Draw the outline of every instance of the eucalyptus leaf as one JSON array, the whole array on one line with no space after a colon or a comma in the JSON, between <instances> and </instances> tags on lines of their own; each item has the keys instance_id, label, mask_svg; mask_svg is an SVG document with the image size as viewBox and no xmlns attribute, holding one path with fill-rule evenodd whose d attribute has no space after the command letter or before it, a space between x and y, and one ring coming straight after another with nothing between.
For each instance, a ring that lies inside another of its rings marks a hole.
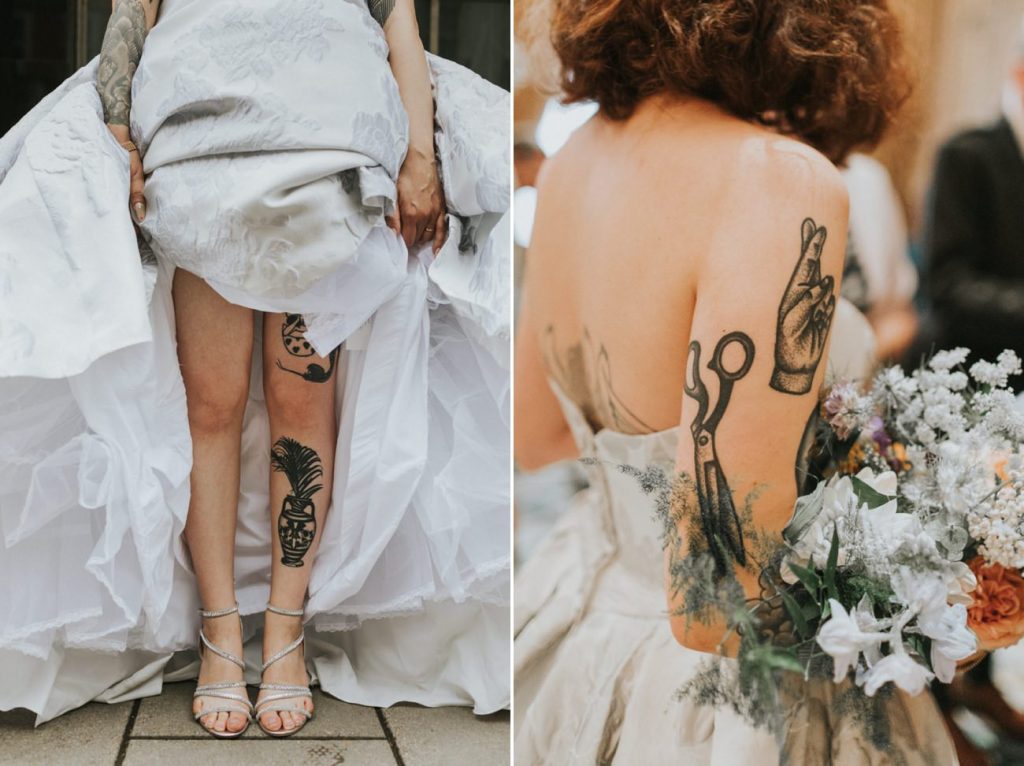
<instances>
[{"instance_id":1,"label":"eucalyptus leaf","mask_svg":"<svg viewBox=\"0 0 1024 766\"><path fill-rule=\"evenodd\" d=\"M809 626L802 609L800 605L792 595L785 590L781 590L780 594L787 610L794 622L798 633L801 638L807 638L810 634Z\"/></svg>"},{"instance_id":2,"label":"eucalyptus leaf","mask_svg":"<svg viewBox=\"0 0 1024 766\"><path fill-rule=\"evenodd\" d=\"M804 586L817 603L817 595L822 586L822 581L818 574L811 569L803 567L792 562L787 562L787 566Z\"/></svg>"},{"instance_id":3,"label":"eucalyptus leaf","mask_svg":"<svg viewBox=\"0 0 1024 766\"><path fill-rule=\"evenodd\" d=\"M851 476L853 490L859 501L870 509L874 509L882 506L891 501L891 498L879 492L862 480L855 476Z\"/></svg>"}]
</instances>

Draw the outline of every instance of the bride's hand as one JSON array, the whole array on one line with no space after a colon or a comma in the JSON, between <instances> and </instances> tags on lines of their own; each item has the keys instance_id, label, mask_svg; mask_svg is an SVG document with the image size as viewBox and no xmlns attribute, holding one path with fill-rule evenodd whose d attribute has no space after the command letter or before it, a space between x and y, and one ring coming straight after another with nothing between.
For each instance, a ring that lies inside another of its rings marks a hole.
<instances>
[{"instance_id":1,"label":"bride's hand","mask_svg":"<svg viewBox=\"0 0 1024 766\"><path fill-rule=\"evenodd\" d=\"M130 167L130 185L129 208L134 221L139 224L144 220L146 213L146 200L144 194L144 173L141 158L137 149L129 150L125 147L129 151ZM127 126L108 124L108 128L117 142L123 146L132 140Z\"/></svg>"},{"instance_id":2,"label":"bride's hand","mask_svg":"<svg viewBox=\"0 0 1024 766\"><path fill-rule=\"evenodd\" d=\"M411 147L399 173L397 184L398 203L396 213L389 223L402 236L408 247L432 241L435 255L444 243L446 232L446 215L444 195L433 151L426 153Z\"/></svg>"}]
</instances>

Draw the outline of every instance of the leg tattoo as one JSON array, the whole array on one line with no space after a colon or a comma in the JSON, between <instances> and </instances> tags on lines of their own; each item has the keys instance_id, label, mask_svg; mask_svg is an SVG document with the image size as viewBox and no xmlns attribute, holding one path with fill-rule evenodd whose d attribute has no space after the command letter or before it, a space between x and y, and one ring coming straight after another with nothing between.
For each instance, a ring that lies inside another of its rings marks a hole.
<instances>
[{"instance_id":1,"label":"leg tattoo","mask_svg":"<svg viewBox=\"0 0 1024 766\"><path fill-rule=\"evenodd\" d=\"M286 314L281 331L283 343L286 350L292 357L301 358L313 356L315 351L305 336L307 327L301 314ZM282 370L298 376L309 382L322 383L327 382L331 377L335 368L339 349L334 349L328 356L329 364L326 370L319 364L314 363L308 364L304 372L285 367L280 360L276 361L276 366Z\"/></svg>"},{"instance_id":2,"label":"leg tattoo","mask_svg":"<svg viewBox=\"0 0 1024 766\"><path fill-rule=\"evenodd\" d=\"M323 467L320 457L313 449L287 437L283 437L275 443L271 453L271 463L273 470L283 472L291 485L291 493L285 497L278 523L278 532L283 554L281 561L285 566L302 567L304 558L315 538L317 525L313 495L322 489L324 485L314 483L323 476Z\"/></svg>"}]
</instances>

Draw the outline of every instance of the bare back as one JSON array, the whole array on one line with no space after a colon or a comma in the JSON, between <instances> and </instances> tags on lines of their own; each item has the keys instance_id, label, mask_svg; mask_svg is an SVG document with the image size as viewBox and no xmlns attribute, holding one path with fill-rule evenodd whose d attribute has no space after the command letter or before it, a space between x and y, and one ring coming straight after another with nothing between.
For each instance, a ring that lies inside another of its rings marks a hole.
<instances>
[{"instance_id":1,"label":"bare back","mask_svg":"<svg viewBox=\"0 0 1024 766\"><path fill-rule=\"evenodd\" d=\"M662 430L679 424L691 330L699 286L709 260L719 263L714 279L728 278L729 262L738 270L750 257L736 257L736 249L757 252L778 235L793 240L789 263L764 252L763 275L751 280L758 284L771 277L785 285L798 255L801 222L814 211L797 208L806 191L785 188L785 178L771 179L775 165L795 165L790 173L823 174L822 185L834 184L831 165L807 147L732 118L706 102L649 100L630 120L616 123L598 115L582 128L545 168L526 274L529 331L537 334L544 367L566 394L582 408L593 426L634 434ZM737 284L756 276L736 274Z\"/></svg>"},{"instance_id":2,"label":"bare back","mask_svg":"<svg viewBox=\"0 0 1024 766\"><path fill-rule=\"evenodd\" d=\"M644 102L630 119L615 123L599 115L579 131L543 171L533 238L527 259L524 301L517 333L516 378L516 458L522 468L533 468L576 454L551 381L584 411L593 429L639 434L679 427L676 470L692 479L692 506L699 509L698 528L721 574L733 568L745 590L757 594L757 567L746 550L749 534L776 536L789 520L797 494L795 475L808 418L817 405L845 250L848 205L842 180L832 163L807 146L735 119L706 102L657 97ZM673 617L677 638L690 648L713 651L722 637L722 626L689 626ZM680 516L680 540L692 534L689 517ZM678 614L679 589L670 588L670 614ZM750 502L753 519L744 523L738 509Z\"/></svg>"}]
</instances>

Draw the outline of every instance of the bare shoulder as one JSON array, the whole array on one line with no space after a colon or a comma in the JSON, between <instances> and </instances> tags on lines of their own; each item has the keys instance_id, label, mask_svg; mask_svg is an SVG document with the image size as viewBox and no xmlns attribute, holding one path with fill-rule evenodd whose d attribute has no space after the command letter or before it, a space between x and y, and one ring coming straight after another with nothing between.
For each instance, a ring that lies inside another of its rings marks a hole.
<instances>
[{"instance_id":1,"label":"bare shoulder","mask_svg":"<svg viewBox=\"0 0 1024 766\"><path fill-rule=\"evenodd\" d=\"M736 226L722 226L710 256L712 264L752 267L761 272L774 266L782 267L791 259L794 243L800 243L808 221L826 237L822 264L831 271L840 271L844 253L849 214L849 201L846 183L837 167L822 154L802 142L773 134L754 125L735 136L735 145L730 154L732 183L724 195L728 200L722 218L736 222ZM727 259L718 258L726 251L729 255Z\"/></svg>"}]
</instances>

